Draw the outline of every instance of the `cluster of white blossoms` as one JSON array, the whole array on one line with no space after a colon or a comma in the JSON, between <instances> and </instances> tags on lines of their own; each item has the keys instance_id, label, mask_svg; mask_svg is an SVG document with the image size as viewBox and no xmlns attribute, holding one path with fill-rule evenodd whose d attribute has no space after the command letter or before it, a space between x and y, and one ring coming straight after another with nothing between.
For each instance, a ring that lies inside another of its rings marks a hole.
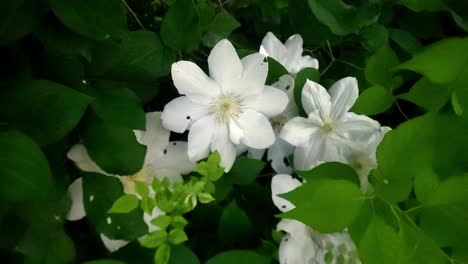
<instances>
[{"instance_id":1,"label":"cluster of white blossoms","mask_svg":"<svg viewBox=\"0 0 468 264\"><path fill-rule=\"evenodd\" d=\"M162 113L147 113L146 131L135 131L137 140L148 147L143 169L134 175L113 175L104 171L91 159L83 145L74 145L67 155L83 171L96 172L113 177L118 177L127 193L136 195L134 182L138 180L150 184L155 177L168 177L173 181L181 181L181 175L192 171L196 162L209 156L211 152L217 151L221 157L221 164L227 172L231 169L238 155L247 150L251 156L261 159L267 152L267 159L278 174L271 180L273 203L283 212L293 209L294 205L276 195L291 191L302 184L290 175L295 170L309 170L324 162L336 161L348 164L354 168L360 177L363 193L373 190L367 180L370 171L377 166L375 154L378 145L389 128L381 127L379 123L367 117L349 112L358 97L358 86L355 78L349 77L339 80L327 90L318 83L307 80L302 90L301 102L308 117L300 117L293 96L296 74L306 68L318 68L318 61L310 56L303 56L303 41L300 35L293 35L284 44L269 32L263 40L259 52L240 58L232 44L227 40L222 40L215 45L208 57L209 75L191 61L178 61L172 65L171 72L173 82L181 96L174 99L165 106ZM280 245L279 256L281 264L294 264L360 262L354 245L346 230L333 234L321 234L295 220L283 219L276 228L287 233ZM69 215L69 220L76 220L85 216L83 201L82 179L78 178L69 188L73 203ZM268 72L267 56L281 63L288 72L271 86L265 85ZM116 250L128 242L117 240L111 240L101 235L108 250ZM188 142L169 142L169 132L183 133L188 131ZM145 213L144 217L150 230L157 228L150 223L151 219L163 213L156 206L152 216ZM293 154L293 167L288 161Z\"/></svg>"}]
</instances>

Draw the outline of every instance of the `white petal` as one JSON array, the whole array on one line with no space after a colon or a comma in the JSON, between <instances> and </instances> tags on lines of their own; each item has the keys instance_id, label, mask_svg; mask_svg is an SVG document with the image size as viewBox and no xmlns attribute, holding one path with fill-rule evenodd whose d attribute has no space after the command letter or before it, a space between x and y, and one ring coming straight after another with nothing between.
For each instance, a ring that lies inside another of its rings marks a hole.
<instances>
[{"instance_id":1,"label":"white petal","mask_svg":"<svg viewBox=\"0 0 468 264\"><path fill-rule=\"evenodd\" d=\"M331 101L330 96L324 87L317 83L309 80L307 80L303 88L301 98L302 104L305 111L308 114L318 109L320 115L322 119L328 119L331 105Z\"/></svg>"},{"instance_id":2,"label":"white petal","mask_svg":"<svg viewBox=\"0 0 468 264\"><path fill-rule=\"evenodd\" d=\"M291 69L291 74L296 74L303 69L308 68L312 68L317 69L319 68L319 64L318 60L314 58L307 55L308 56L303 56L295 61L296 62L292 64Z\"/></svg>"},{"instance_id":3,"label":"white petal","mask_svg":"<svg viewBox=\"0 0 468 264\"><path fill-rule=\"evenodd\" d=\"M307 144L310 140L313 135L319 132L320 128L317 124L308 119L300 117L295 117L287 122L284 126L280 133L280 137L292 145L297 146L301 146Z\"/></svg>"},{"instance_id":4,"label":"white petal","mask_svg":"<svg viewBox=\"0 0 468 264\"><path fill-rule=\"evenodd\" d=\"M288 39L285 44L287 51L286 55L285 53L283 64L288 71L292 73L293 66L301 59L303 50L302 46L303 44L303 40L301 36L297 34L295 34Z\"/></svg>"},{"instance_id":5,"label":"white petal","mask_svg":"<svg viewBox=\"0 0 468 264\"><path fill-rule=\"evenodd\" d=\"M353 105L357 99L359 91L358 88L358 84L356 78L352 77L346 77L338 81L330 87L329 92L331 99L331 105L330 116L332 120L337 120L341 118Z\"/></svg>"},{"instance_id":6,"label":"white petal","mask_svg":"<svg viewBox=\"0 0 468 264\"><path fill-rule=\"evenodd\" d=\"M231 142L229 136L228 125L217 125L214 130L214 135L212 140L211 149L213 152L218 151L221 157L221 164L224 168L226 173L231 169L237 155L236 148Z\"/></svg>"},{"instance_id":7,"label":"white petal","mask_svg":"<svg viewBox=\"0 0 468 264\"><path fill-rule=\"evenodd\" d=\"M252 159L261 160L262 160L263 157L266 151L266 149L261 149L249 148L248 150L248 154L247 156Z\"/></svg>"},{"instance_id":8,"label":"white petal","mask_svg":"<svg viewBox=\"0 0 468 264\"><path fill-rule=\"evenodd\" d=\"M305 235L296 236L288 234L283 237L282 243L281 241L278 254L280 264L304 264L325 263L324 260L315 262L317 253L319 250L317 246L309 236Z\"/></svg>"},{"instance_id":9,"label":"white petal","mask_svg":"<svg viewBox=\"0 0 468 264\"><path fill-rule=\"evenodd\" d=\"M104 245L108 251L113 252L114 252L125 246L129 243L130 243L129 241L121 240L116 240L110 239L106 236L104 234L100 234L101 239Z\"/></svg>"},{"instance_id":10,"label":"white petal","mask_svg":"<svg viewBox=\"0 0 468 264\"><path fill-rule=\"evenodd\" d=\"M231 43L227 40L223 39L216 44L212 50L208 58L208 64L209 68L210 76L220 84L222 90L225 83L229 83L231 80L240 78L242 74L242 64L235 49Z\"/></svg>"},{"instance_id":11,"label":"white petal","mask_svg":"<svg viewBox=\"0 0 468 264\"><path fill-rule=\"evenodd\" d=\"M288 94L288 97L290 97L290 100L293 99L293 93L295 82L293 78L288 74L285 74L279 78L279 80L271 85L272 86L279 89L284 92Z\"/></svg>"},{"instance_id":12,"label":"white petal","mask_svg":"<svg viewBox=\"0 0 468 264\"><path fill-rule=\"evenodd\" d=\"M163 154L151 163L152 167L154 171L154 175L157 175L159 178L166 177L174 181L178 181L181 175L186 174L192 171L195 165L195 163L190 160L187 153L188 145L186 142L178 141L173 141L168 144L164 150Z\"/></svg>"},{"instance_id":13,"label":"white petal","mask_svg":"<svg viewBox=\"0 0 468 264\"><path fill-rule=\"evenodd\" d=\"M253 110L247 109L242 112L239 117L236 121L238 125L244 132L244 137L242 143L250 147L258 149L262 149L267 148L273 144L275 139L275 135L272 127L269 121L266 116L258 112Z\"/></svg>"},{"instance_id":14,"label":"white petal","mask_svg":"<svg viewBox=\"0 0 468 264\"><path fill-rule=\"evenodd\" d=\"M203 105L192 102L187 96L182 96L174 99L165 106L161 116L162 121L165 128L178 133L182 133L189 129L191 125L202 117L208 114L208 107Z\"/></svg>"},{"instance_id":15,"label":"white petal","mask_svg":"<svg viewBox=\"0 0 468 264\"><path fill-rule=\"evenodd\" d=\"M192 101L204 104L208 103L212 98L216 98L220 93L220 88L218 84L213 80L206 75L197 65L192 62L188 61L179 61L172 64L171 73L174 84L179 92L181 94L185 95L191 99Z\"/></svg>"},{"instance_id":16,"label":"white petal","mask_svg":"<svg viewBox=\"0 0 468 264\"><path fill-rule=\"evenodd\" d=\"M290 234L293 236L308 236L310 233L310 229L308 226L301 222L293 219L282 219L277 225L276 229L279 231L285 231L285 232Z\"/></svg>"},{"instance_id":17,"label":"white petal","mask_svg":"<svg viewBox=\"0 0 468 264\"><path fill-rule=\"evenodd\" d=\"M278 137L273 145L268 149L267 156L267 160L270 161L271 165L275 172L280 173L288 174L292 173L292 169L288 162L288 158L294 151L294 146L293 146L282 139Z\"/></svg>"},{"instance_id":18,"label":"white petal","mask_svg":"<svg viewBox=\"0 0 468 264\"><path fill-rule=\"evenodd\" d=\"M102 170L91 158L88 153L84 145L80 144L76 144L68 151L67 156L68 158L74 162L77 167L84 171L89 172L95 172L100 173L106 175L110 175Z\"/></svg>"},{"instance_id":19,"label":"white petal","mask_svg":"<svg viewBox=\"0 0 468 264\"><path fill-rule=\"evenodd\" d=\"M378 132L380 128L380 124L376 121L366 116L362 115L358 115L352 112L348 112L344 114L337 131L340 135L349 140L361 142L361 141L367 143L369 139L374 133Z\"/></svg>"},{"instance_id":20,"label":"white petal","mask_svg":"<svg viewBox=\"0 0 468 264\"><path fill-rule=\"evenodd\" d=\"M230 120L229 125L229 136L231 141L235 144L240 144L245 135L242 129L232 120Z\"/></svg>"},{"instance_id":21,"label":"white petal","mask_svg":"<svg viewBox=\"0 0 468 264\"><path fill-rule=\"evenodd\" d=\"M152 211L151 215L146 213L145 212L143 216L144 220L148 227L148 232L151 232L156 231L161 229L159 227L152 224L151 221L159 216L166 214L162 211L156 206L155 206Z\"/></svg>"},{"instance_id":22,"label":"white petal","mask_svg":"<svg viewBox=\"0 0 468 264\"><path fill-rule=\"evenodd\" d=\"M262 42L260 49L260 53L261 53L272 58L281 63L281 57L287 52L286 48L282 42L272 33L270 32L269 31L263 39Z\"/></svg>"},{"instance_id":23,"label":"white petal","mask_svg":"<svg viewBox=\"0 0 468 264\"><path fill-rule=\"evenodd\" d=\"M280 211L285 212L290 211L296 207L290 202L276 195L287 193L302 185L299 181L291 176L286 174L276 174L272 179L271 185L272 197L273 202L277 207Z\"/></svg>"},{"instance_id":24,"label":"white petal","mask_svg":"<svg viewBox=\"0 0 468 264\"><path fill-rule=\"evenodd\" d=\"M147 146L147 150L145 160L145 164L148 163L156 157L162 155L164 149L167 145L169 141L170 133L168 130L163 127L161 117L161 112L150 112L146 114L146 131L134 130L134 132L139 143Z\"/></svg>"},{"instance_id":25,"label":"white petal","mask_svg":"<svg viewBox=\"0 0 468 264\"><path fill-rule=\"evenodd\" d=\"M298 170L309 170L319 165L324 162L345 162L346 160L343 149L348 146L335 139L330 137L321 136L319 137L315 137L311 139L310 144L296 148L294 156L294 167Z\"/></svg>"},{"instance_id":26,"label":"white petal","mask_svg":"<svg viewBox=\"0 0 468 264\"><path fill-rule=\"evenodd\" d=\"M86 216L86 214L83 201L83 195L82 178L80 177L75 180L68 188L68 193L70 197L71 201L71 205L67 216L67 220L74 221L79 220Z\"/></svg>"},{"instance_id":27,"label":"white petal","mask_svg":"<svg viewBox=\"0 0 468 264\"><path fill-rule=\"evenodd\" d=\"M321 142L319 141L312 141L311 143L300 147L297 147L294 152L294 168L297 170L304 171L309 170L323 163L323 161L319 160L318 157L319 155L318 150L320 146Z\"/></svg>"},{"instance_id":28,"label":"white petal","mask_svg":"<svg viewBox=\"0 0 468 264\"><path fill-rule=\"evenodd\" d=\"M266 86L262 93L258 95L250 96L243 100L243 103L246 108L250 108L267 116L268 117L272 117L282 113L285 109L289 101L287 94L280 90L276 88L270 86Z\"/></svg>"},{"instance_id":29,"label":"white petal","mask_svg":"<svg viewBox=\"0 0 468 264\"><path fill-rule=\"evenodd\" d=\"M264 89L265 84L268 72L268 64L266 58L262 55L258 53L248 55L241 59L241 61L243 68L242 75L240 79L236 80L235 79L228 82L223 82L223 92L236 94L242 96L257 95L261 93Z\"/></svg>"},{"instance_id":30,"label":"white petal","mask_svg":"<svg viewBox=\"0 0 468 264\"><path fill-rule=\"evenodd\" d=\"M210 144L213 138L215 127L216 126L214 118L212 115L207 115L194 123L188 135L188 157L193 161L197 161L204 158L208 156L210 152Z\"/></svg>"}]
</instances>

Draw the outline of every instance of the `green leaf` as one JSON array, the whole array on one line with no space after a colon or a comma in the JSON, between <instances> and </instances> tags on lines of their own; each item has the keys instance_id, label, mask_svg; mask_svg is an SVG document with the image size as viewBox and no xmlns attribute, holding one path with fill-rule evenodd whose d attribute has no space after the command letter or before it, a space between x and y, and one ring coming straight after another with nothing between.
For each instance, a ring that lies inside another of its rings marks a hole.
<instances>
[{"instance_id":1,"label":"green leaf","mask_svg":"<svg viewBox=\"0 0 468 264\"><path fill-rule=\"evenodd\" d=\"M54 13L67 27L76 32L85 36L99 40L110 38L117 38L127 29L126 22L126 16L123 8L119 0L50 0L51 7Z\"/></svg>"},{"instance_id":2,"label":"green leaf","mask_svg":"<svg viewBox=\"0 0 468 264\"><path fill-rule=\"evenodd\" d=\"M45 145L56 142L69 133L78 123L92 99L91 98L68 87L50 81L40 80L15 83L0 96L0 117L23 131L30 136L41 145Z\"/></svg>"},{"instance_id":3,"label":"green leaf","mask_svg":"<svg viewBox=\"0 0 468 264\"><path fill-rule=\"evenodd\" d=\"M188 238L184 231L180 229L172 229L169 233L168 237L168 241L173 244L176 245L178 245L188 240Z\"/></svg>"},{"instance_id":4,"label":"green leaf","mask_svg":"<svg viewBox=\"0 0 468 264\"><path fill-rule=\"evenodd\" d=\"M133 129L145 130L145 114L142 108L140 100L131 90L121 87L110 86L110 83L102 82L98 82L90 92L96 99L90 106L93 111L103 120L107 122L127 127Z\"/></svg>"},{"instance_id":5,"label":"green leaf","mask_svg":"<svg viewBox=\"0 0 468 264\"><path fill-rule=\"evenodd\" d=\"M368 82L374 85L379 85L384 87L388 89L393 89L393 81L392 79L393 75L392 68L399 64L398 59L392 49L386 44L376 51L369 59L365 68L365 75Z\"/></svg>"},{"instance_id":6,"label":"green leaf","mask_svg":"<svg viewBox=\"0 0 468 264\"><path fill-rule=\"evenodd\" d=\"M109 124L91 124L83 131L82 138L90 157L105 171L109 173L121 175L132 175L138 172L142 169L143 164L146 153L146 147L138 143L132 130L118 126Z\"/></svg>"},{"instance_id":7,"label":"green leaf","mask_svg":"<svg viewBox=\"0 0 468 264\"><path fill-rule=\"evenodd\" d=\"M365 46L371 51L375 52L379 48L383 46L388 44L389 36L389 32L386 27L380 24L376 23L364 28L363 27L360 33L363 38Z\"/></svg>"},{"instance_id":8,"label":"green leaf","mask_svg":"<svg viewBox=\"0 0 468 264\"><path fill-rule=\"evenodd\" d=\"M419 80L411 87L409 92L404 94L398 95L398 99L399 98L406 100L424 108L425 110L430 111L437 111L441 109L448 101L452 93L452 89L443 85L433 83L425 77L423 77Z\"/></svg>"},{"instance_id":9,"label":"green leaf","mask_svg":"<svg viewBox=\"0 0 468 264\"><path fill-rule=\"evenodd\" d=\"M430 45L421 52L415 55L412 59L401 64L396 69L405 69L417 72L428 78L431 82L439 84L446 84L455 80L467 66L468 60L468 53L464 52L468 49L468 38L448 38Z\"/></svg>"},{"instance_id":10,"label":"green leaf","mask_svg":"<svg viewBox=\"0 0 468 264\"><path fill-rule=\"evenodd\" d=\"M255 180L259 174L263 169L265 167L266 163L260 160L254 159L249 158L245 156L239 156L236 160L233 166L228 175L231 179L234 184L241 185L246 185L251 183L255 181Z\"/></svg>"},{"instance_id":11,"label":"green leaf","mask_svg":"<svg viewBox=\"0 0 468 264\"><path fill-rule=\"evenodd\" d=\"M188 223L188 221L182 216L175 216L172 218L172 222L171 224L176 228L183 229Z\"/></svg>"},{"instance_id":12,"label":"green leaf","mask_svg":"<svg viewBox=\"0 0 468 264\"><path fill-rule=\"evenodd\" d=\"M163 19L161 26L161 38L166 45L176 50L186 51L190 51L198 47L201 41L201 30L199 26L199 17L194 3L190 0L177 0L169 9Z\"/></svg>"},{"instance_id":13,"label":"green leaf","mask_svg":"<svg viewBox=\"0 0 468 264\"><path fill-rule=\"evenodd\" d=\"M167 264L169 260L171 253L171 246L167 244L162 244L157 250L154 257L154 263L157 264Z\"/></svg>"},{"instance_id":14,"label":"green leaf","mask_svg":"<svg viewBox=\"0 0 468 264\"><path fill-rule=\"evenodd\" d=\"M109 215L107 212L118 198L124 195L122 184L117 178L94 173L85 173L83 177L83 200L87 218L91 224L98 233L102 233L112 239L133 240L147 233L147 226L143 220L143 212L138 208L126 214L115 214Z\"/></svg>"},{"instance_id":15,"label":"green leaf","mask_svg":"<svg viewBox=\"0 0 468 264\"><path fill-rule=\"evenodd\" d=\"M361 27L369 25L378 19L378 9L371 4L364 4L358 7L347 4L340 0L308 0L311 9L316 18L322 23L328 26L333 33L337 35L345 35L358 32Z\"/></svg>"},{"instance_id":16,"label":"green leaf","mask_svg":"<svg viewBox=\"0 0 468 264\"><path fill-rule=\"evenodd\" d=\"M251 235L253 226L251 221L245 212L233 201L228 206L224 208L219 221L218 232L220 238L222 242L228 246L232 245L237 242L241 242L249 239Z\"/></svg>"},{"instance_id":17,"label":"green leaf","mask_svg":"<svg viewBox=\"0 0 468 264\"><path fill-rule=\"evenodd\" d=\"M159 228L164 229L166 228L171 224L172 218L171 216L165 215L161 215L151 220L151 223L156 226L161 227Z\"/></svg>"},{"instance_id":18,"label":"green leaf","mask_svg":"<svg viewBox=\"0 0 468 264\"><path fill-rule=\"evenodd\" d=\"M141 245L144 247L151 248L155 248L160 246L167 242L167 234L166 230L158 230L150 233L142 237L140 241Z\"/></svg>"},{"instance_id":19,"label":"green leaf","mask_svg":"<svg viewBox=\"0 0 468 264\"><path fill-rule=\"evenodd\" d=\"M211 194L207 193L199 193L197 197L198 197L199 201L204 204L209 203L215 200Z\"/></svg>"},{"instance_id":20,"label":"green leaf","mask_svg":"<svg viewBox=\"0 0 468 264\"><path fill-rule=\"evenodd\" d=\"M104 260L99 260L87 261L82 264L124 264L126 263L116 260L112 260L102 259Z\"/></svg>"},{"instance_id":21,"label":"green leaf","mask_svg":"<svg viewBox=\"0 0 468 264\"><path fill-rule=\"evenodd\" d=\"M25 36L36 28L46 15L48 10L47 5L47 1L36 1L19 0L15 1L2 1L2 14L0 17L0 45L9 44Z\"/></svg>"},{"instance_id":22,"label":"green leaf","mask_svg":"<svg viewBox=\"0 0 468 264\"><path fill-rule=\"evenodd\" d=\"M357 215L362 204L361 192L359 186L350 181L338 179L323 178L321 179L312 179L296 189L282 196L294 204L296 208L288 212L281 214L280 217L285 218L289 218L298 220L306 224L319 232L328 233L341 231L352 223Z\"/></svg>"},{"instance_id":23,"label":"green leaf","mask_svg":"<svg viewBox=\"0 0 468 264\"><path fill-rule=\"evenodd\" d=\"M347 180L353 182L357 185L360 185L359 177L354 170L349 166L345 164L338 162L326 162L308 171L298 171L299 175L306 180L331 179L338 179Z\"/></svg>"},{"instance_id":24,"label":"green leaf","mask_svg":"<svg viewBox=\"0 0 468 264\"><path fill-rule=\"evenodd\" d=\"M223 39L228 38L232 31L233 31L241 25L234 17L224 10L218 13L217 13L213 21L208 25L206 33L203 36L203 44L208 47L212 47L218 42Z\"/></svg>"},{"instance_id":25,"label":"green leaf","mask_svg":"<svg viewBox=\"0 0 468 264\"><path fill-rule=\"evenodd\" d=\"M206 162L202 162L197 165L196 171L200 173L205 176L207 176L210 181L217 181L224 173L224 169L220 165L221 158L220 154L216 151L212 153L211 153Z\"/></svg>"},{"instance_id":26,"label":"green leaf","mask_svg":"<svg viewBox=\"0 0 468 264\"><path fill-rule=\"evenodd\" d=\"M173 246L171 249L171 256L169 262L169 264L199 264L200 262L197 256L193 253L191 249L184 245L176 245L178 246Z\"/></svg>"},{"instance_id":27,"label":"green leaf","mask_svg":"<svg viewBox=\"0 0 468 264\"><path fill-rule=\"evenodd\" d=\"M284 66L274 59L270 57L267 58L268 62L268 75L267 77L266 84L270 85L276 82L280 79L280 77L286 74L288 74L288 72L284 67Z\"/></svg>"},{"instance_id":28,"label":"green leaf","mask_svg":"<svg viewBox=\"0 0 468 264\"><path fill-rule=\"evenodd\" d=\"M310 80L315 82L319 82L320 80L320 75L319 71L313 68L305 68L298 72L295 79L294 94L294 100L299 110L300 112L301 110L301 115L305 116L305 113L302 106L302 91L305 84L307 80Z\"/></svg>"},{"instance_id":29,"label":"green leaf","mask_svg":"<svg viewBox=\"0 0 468 264\"><path fill-rule=\"evenodd\" d=\"M142 197L148 197L150 193L150 191L149 187L147 183L142 181L137 180L135 181L134 181L136 192Z\"/></svg>"},{"instance_id":30,"label":"green leaf","mask_svg":"<svg viewBox=\"0 0 468 264\"><path fill-rule=\"evenodd\" d=\"M384 112L392 106L393 102L393 96L390 91L381 86L377 85L369 88L365 90L359 96L356 102L352 107L352 111L358 114L369 115L375 115Z\"/></svg>"},{"instance_id":31,"label":"green leaf","mask_svg":"<svg viewBox=\"0 0 468 264\"><path fill-rule=\"evenodd\" d=\"M123 34L119 43L108 40L99 42L92 51L93 57L90 67L89 74L97 77L123 81L130 81L144 83L144 84L153 83L156 79L169 73L171 64L175 59L172 53L164 48L159 38L154 32L146 31L134 31Z\"/></svg>"},{"instance_id":32,"label":"green leaf","mask_svg":"<svg viewBox=\"0 0 468 264\"><path fill-rule=\"evenodd\" d=\"M391 40L398 44L402 49L410 54L414 54L420 52L423 48L421 44L418 39L414 37L411 33L405 30L400 29L390 28L389 31Z\"/></svg>"},{"instance_id":33,"label":"green leaf","mask_svg":"<svg viewBox=\"0 0 468 264\"><path fill-rule=\"evenodd\" d=\"M108 213L128 213L134 210L138 207L139 202L138 198L134 195L129 194L125 194L116 200L112 206L109 210Z\"/></svg>"},{"instance_id":34,"label":"green leaf","mask_svg":"<svg viewBox=\"0 0 468 264\"><path fill-rule=\"evenodd\" d=\"M41 198L46 194L51 191L52 183L52 177L48 162L38 145L30 138L18 132L11 131L0 133L0 196L7 201L24 201Z\"/></svg>"},{"instance_id":35,"label":"green leaf","mask_svg":"<svg viewBox=\"0 0 468 264\"><path fill-rule=\"evenodd\" d=\"M205 264L235 264L242 263L263 264L269 264L271 260L269 257L263 256L251 251L241 250L231 250L233 251L228 251L220 253L213 257L208 260Z\"/></svg>"},{"instance_id":36,"label":"green leaf","mask_svg":"<svg viewBox=\"0 0 468 264\"><path fill-rule=\"evenodd\" d=\"M416 12L425 11L432 11L432 12L444 10L445 6L444 5L443 0L399 0L398 3L405 6L410 9Z\"/></svg>"},{"instance_id":37,"label":"green leaf","mask_svg":"<svg viewBox=\"0 0 468 264\"><path fill-rule=\"evenodd\" d=\"M156 205L154 199L147 196L141 199L141 201L140 205L143 211L146 213L151 215L151 214L153 210Z\"/></svg>"}]
</instances>

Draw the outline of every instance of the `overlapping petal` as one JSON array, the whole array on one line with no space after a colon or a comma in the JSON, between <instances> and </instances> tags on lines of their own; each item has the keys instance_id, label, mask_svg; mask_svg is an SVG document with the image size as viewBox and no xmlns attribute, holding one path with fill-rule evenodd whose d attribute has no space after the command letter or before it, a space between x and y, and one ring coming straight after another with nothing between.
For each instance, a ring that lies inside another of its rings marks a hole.
<instances>
[{"instance_id":1,"label":"overlapping petal","mask_svg":"<svg viewBox=\"0 0 468 264\"><path fill-rule=\"evenodd\" d=\"M244 136L242 140L242 143L250 147L258 149L263 149L268 147L273 144L275 139L275 135L270 123L266 116L258 112L253 110L247 109L242 112L237 120L237 123L244 133Z\"/></svg>"},{"instance_id":2,"label":"overlapping petal","mask_svg":"<svg viewBox=\"0 0 468 264\"><path fill-rule=\"evenodd\" d=\"M273 202L280 211L285 212L289 211L295 208L293 204L287 200L277 195L287 193L295 189L300 186L301 186L301 182L289 175L285 174L276 174L272 179L271 184L272 198Z\"/></svg>"},{"instance_id":3,"label":"overlapping petal","mask_svg":"<svg viewBox=\"0 0 468 264\"><path fill-rule=\"evenodd\" d=\"M337 82L332 85L328 91L331 97L331 105L330 118L334 120L340 119L345 113L349 111L357 99L359 91L358 88L358 84L356 78L352 77L347 77L337 81Z\"/></svg>"},{"instance_id":4,"label":"overlapping petal","mask_svg":"<svg viewBox=\"0 0 468 264\"><path fill-rule=\"evenodd\" d=\"M292 145L297 146L308 144L312 136L318 133L320 129L319 125L309 119L304 118L300 117L295 117L286 123L280 133L280 137Z\"/></svg>"},{"instance_id":5,"label":"overlapping petal","mask_svg":"<svg viewBox=\"0 0 468 264\"><path fill-rule=\"evenodd\" d=\"M319 84L315 82L307 80L303 88L301 97L301 101L304 109L307 114L311 113L318 110L322 120L328 119L329 117L331 105L331 100L330 96L325 88Z\"/></svg>"},{"instance_id":6,"label":"overlapping petal","mask_svg":"<svg viewBox=\"0 0 468 264\"><path fill-rule=\"evenodd\" d=\"M223 39L216 44L212 50L208 58L208 63L210 75L221 87L223 91L225 89L224 84L229 84L230 80L239 79L242 75L243 67L241 61L238 56L235 49L231 43L227 40Z\"/></svg>"},{"instance_id":7,"label":"overlapping petal","mask_svg":"<svg viewBox=\"0 0 468 264\"><path fill-rule=\"evenodd\" d=\"M167 129L178 133L182 133L189 129L191 125L202 117L209 113L209 107L204 105L198 104L193 102L186 96L182 96L174 99L165 106L161 117L163 124L163 126Z\"/></svg>"},{"instance_id":8,"label":"overlapping petal","mask_svg":"<svg viewBox=\"0 0 468 264\"><path fill-rule=\"evenodd\" d=\"M279 89L270 86L266 86L262 93L258 95L248 97L243 101L244 107L252 109L263 114L268 117L272 117L282 113L285 109L288 104L289 100L287 94Z\"/></svg>"}]
</instances>

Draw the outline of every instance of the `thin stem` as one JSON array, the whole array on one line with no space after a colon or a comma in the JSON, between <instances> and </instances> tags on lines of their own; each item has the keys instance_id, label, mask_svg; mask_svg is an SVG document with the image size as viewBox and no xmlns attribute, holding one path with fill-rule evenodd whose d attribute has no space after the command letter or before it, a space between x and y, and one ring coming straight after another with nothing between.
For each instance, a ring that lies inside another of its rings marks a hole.
<instances>
[{"instance_id":1,"label":"thin stem","mask_svg":"<svg viewBox=\"0 0 468 264\"><path fill-rule=\"evenodd\" d=\"M329 64L327 66L321 73L320 75L324 75L329 69L335 61L334 57Z\"/></svg>"},{"instance_id":2,"label":"thin stem","mask_svg":"<svg viewBox=\"0 0 468 264\"><path fill-rule=\"evenodd\" d=\"M394 99L395 104L397 107L399 111L406 120L408 121L409 119L405 113L404 113L397 100L398 99Z\"/></svg>"},{"instance_id":3,"label":"thin stem","mask_svg":"<svg viewBox=\"0 0 468 264\"><path fill-rule=\"evenodd\" d=\"M354 64L347 61L346 61L339 59L335 59L336 62L342 63L357 69L360 70L364 70L364 68L362 67L360 67Z\"/></svg>"},{"instance_id":4,"label":"thin stem","mask_svg":"<svg viewBox=\"0 0 468 264\"><path fill-rule=\"evenodd\" d=\"M219 6L220 6L222 10L224 10L224 6L222 2L220 1L222 0L218 0Z\"/></svg>"},{"instance_id":5,"label":"thin stem","mask_svg":"<svg viewBox=\"0 0 468 264\"><path fill-rule=\"evenodd\" d=\"M125 0L121 0L122 2L133 16L134 17L136 21L143 30L146 30L144 26L136 14L127 3Z\"/></svg>"}]
</instances>

